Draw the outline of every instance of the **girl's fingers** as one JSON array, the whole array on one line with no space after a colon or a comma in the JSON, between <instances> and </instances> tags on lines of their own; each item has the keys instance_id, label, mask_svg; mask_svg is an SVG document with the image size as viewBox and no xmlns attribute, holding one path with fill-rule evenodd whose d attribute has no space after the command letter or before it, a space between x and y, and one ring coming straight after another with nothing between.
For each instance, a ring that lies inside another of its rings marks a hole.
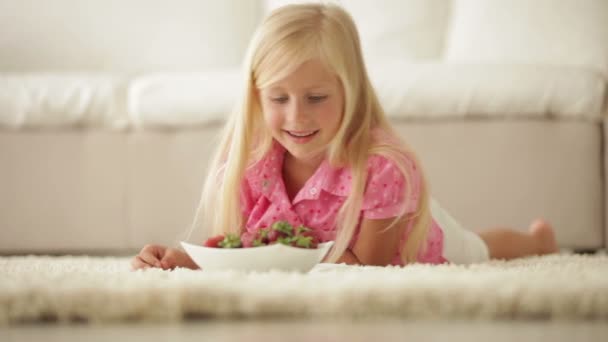
<instances>
[{"instance_id":1,"label":"girl's fingers","mask_svg":"<svg viewBox=\"0 0 608 342\"><path fill-rule=\"evenodd\" d=\"M150 265L149 265L142 260L139 256L135 256L132 260L131 263L131 267L133 271L140 269L145 269L150 268Z\"/></svg>"},{"instance_id":2,"label":"girl's fingers","mask_svg":"<svg viewBox=\"0 0 608 342\"><path fill-rule=\"evenodd\" d=\"M138 255L138 257L139 259L150 266L156 266L159 261L155 256L150 253L143 252Z\"/></svg>"},{"instance_id":3,"label":"girl's fingers","mask_svg":"<svg viewBox=\"0 0 608 342\"><path fill-rule=\"evenodd\" d=\"M173 248L168 248L165 252L164 256L161 260L161 265L163 269L173 269L178 266L182 267L186 265L183 259L183 252Z\"/></svg>"},{"instance_id":4,"label":"girl's fingers","mask_svg":"<svg viewBox=\"0 0 608 342\"><path fill-rule=\"evenodd\" d=\"M166 270L167 269L172 269L176 267L176 261L174 255L171 253L167 253L166 252L165 257L162 258L160 262L162 268Z\"/></svg>"},{"instance_id":5,"label":"girl's fingers","mask_svg":"<svg viewBox=\"0 0 608 342\"><path fill-rule=\"evenodd\" d=\"M161 257L163 253L162 252L157 246L147 246L142 249L138 256L142 259L142 261L153 267L161 267L160 260Z\"/></svg>"}]
</instances>

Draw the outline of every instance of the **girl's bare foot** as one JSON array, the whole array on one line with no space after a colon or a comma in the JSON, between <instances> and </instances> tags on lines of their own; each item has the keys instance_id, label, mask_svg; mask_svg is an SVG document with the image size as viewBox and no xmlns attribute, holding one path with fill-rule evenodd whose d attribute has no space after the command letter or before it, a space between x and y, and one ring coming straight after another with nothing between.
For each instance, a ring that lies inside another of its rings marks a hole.
<instances>
[{"instance_id":1,"label":"girl's bare foot","mask_svg":"<svg viewBox=\"0 0 608 342\"><path fill-rule=\"evenodd\" d=\"M546 254L557 253L559 250L555 236L555 233L551 225L546 221L542 219L536 219L530 224L529 229L530 234L538 241L540 255Z\"/></svg>"}]
</instances>

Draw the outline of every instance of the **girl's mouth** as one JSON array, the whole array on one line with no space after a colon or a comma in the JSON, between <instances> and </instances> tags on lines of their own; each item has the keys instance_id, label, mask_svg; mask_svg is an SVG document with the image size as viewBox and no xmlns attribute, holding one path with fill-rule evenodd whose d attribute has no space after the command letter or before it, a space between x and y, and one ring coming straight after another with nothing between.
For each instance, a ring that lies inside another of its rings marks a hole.
<instances>
[{"instance_id":1,"label":"girl's mouth","mask_svg":"<svg viewBox=\"0 0 608 342\"><path fill-rule=\"evenodd\" d=\"M313 131L302 131L298 132L294 131L285 131L289 137L297 143L305 143L309 141L316 136L319 131L320 130L317 130Z\"/></svg>"}]
</instances>

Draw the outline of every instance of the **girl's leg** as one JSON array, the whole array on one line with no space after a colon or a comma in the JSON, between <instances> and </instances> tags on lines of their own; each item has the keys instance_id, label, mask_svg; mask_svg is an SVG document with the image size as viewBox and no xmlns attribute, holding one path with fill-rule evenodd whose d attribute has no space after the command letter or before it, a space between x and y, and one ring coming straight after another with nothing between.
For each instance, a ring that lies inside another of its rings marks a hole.
<instances>
[{"instance_id":1,"label":"girl's leg","mask_svg":"<svg viewBox=\"0 0 608 342\"><path fill-rule=\"evenodd\" d=\"M541 255L559 252L553 228L549 223L541 219L537 219L531 223L527 232L523 232L512 229L504 228L496 228L476 233L484 240L488 247L491 259L511 259L533 255Z\"/></svg>"}]
</instances>

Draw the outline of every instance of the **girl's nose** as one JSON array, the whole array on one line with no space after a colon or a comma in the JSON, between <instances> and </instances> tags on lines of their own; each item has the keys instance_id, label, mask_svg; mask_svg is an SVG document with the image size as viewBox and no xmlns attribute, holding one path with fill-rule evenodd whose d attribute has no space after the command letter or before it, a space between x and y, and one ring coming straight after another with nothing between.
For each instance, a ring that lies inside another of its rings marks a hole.
<instances>
[{"instance_id":1,"label":"girl's nose","mask_svg":"<svg viewBox=\"0 0 608 342\"><path fill-rule=\"evenodd\" d=\"M301 122L306 121L307 117L307 113L305 105L299 100L295 100L297 101L292 101L289 106L287 112L287 119L292 122Z\"/></svg>"}]
</instances>

